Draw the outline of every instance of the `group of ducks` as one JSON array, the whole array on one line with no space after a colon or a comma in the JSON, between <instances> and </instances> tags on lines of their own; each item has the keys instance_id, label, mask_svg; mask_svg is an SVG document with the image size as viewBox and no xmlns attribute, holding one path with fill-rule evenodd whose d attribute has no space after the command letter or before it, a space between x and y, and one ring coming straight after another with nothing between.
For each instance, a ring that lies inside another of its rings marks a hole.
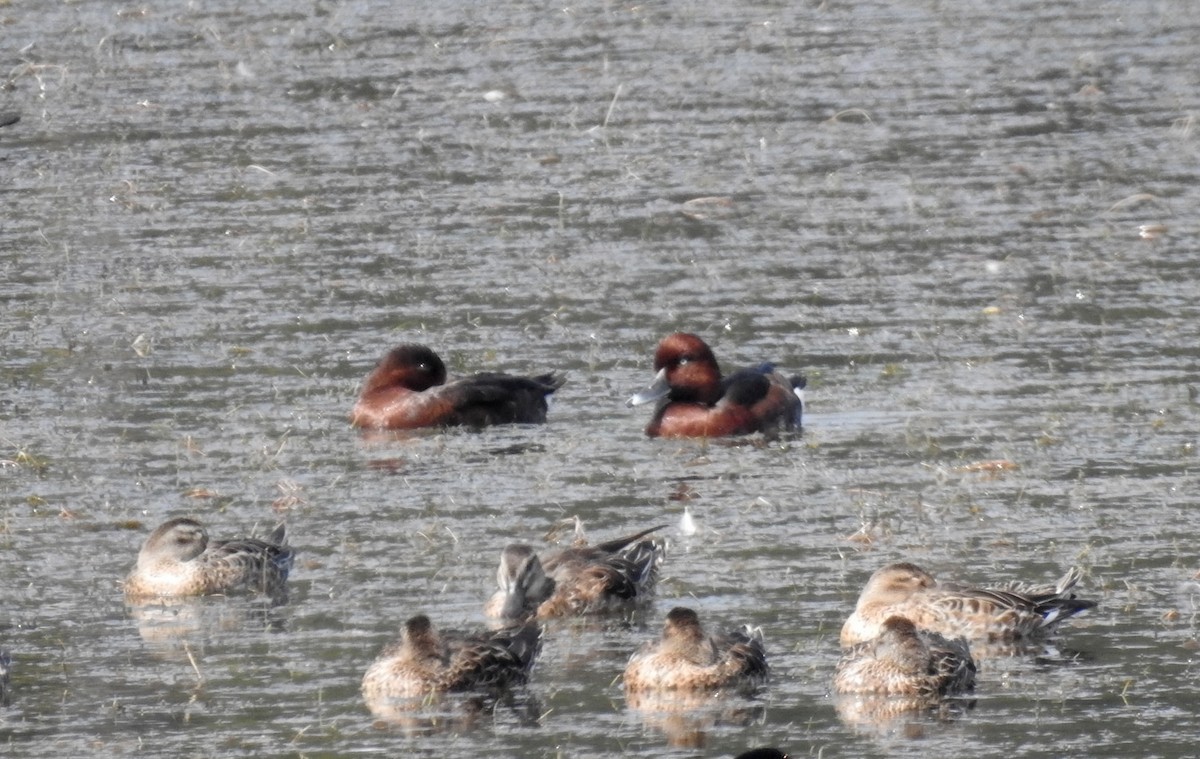
<instances>
[{"instance_id":1,"label":"group of ducks","mask_svg":"<svg viewBox=\"0 0 1200 759\"><path fill-rule=\"evenodd\" d=\"M650 599L666 552L657 527L592 546L578 536L574 544L542 556L525 544L508 545L501 554L495 593L484 608L495 628L471 632L440 630L422 613L403 623L399 639L386 647L364 674L361 693L372 712L383 717L418 707L436 694L459 692L497 693L526 681L541 649L544 619L626 612ZM841 631L842 655L832 678L836 694L885 699L889 711L924 710L974 689L977 651L1003 655L1036 644L1065 620L1097 604L1073 593L1081 575L1074 569L1053 585L1012 584L984 588L938 580L914 564L897 562L873 573ZM655 381L629 404L658 403L646 433L653 437L711 437L795 428L802 420L804 378L785 378L768 363L723 376L709 347L696 335L676 333L663 338L655 352ZM448 381L444 363L425 345L403 345L388 352L366 380L350 417L354 426L379 429L545 422L548 397L565 379L554 372L532 377L485 373ZM284 598L294 557L281 524L268 537L213 541L195 518L176 518L161 525L147 538L123 587L131 602L249 590ZM667 612L661 635L633 653L623 673L623 685L631 705L647 697L750 692L766 680L769 670L762 629L750 627L708 633L694 609L678 606Z\"/></svg>"},{"instance_id":2,"label":"group of ducks","mask_svg":"<svg viewBox=\"0 0 1200 759\"><path fill-rule=\"evenodd\" d=\"M386 648L363 676L362 693L369 707L382 717L415 705L430 694L470 691L496 692L525 681L541 648L544 619L627 612L651 598L665 552L665 541L652 536L661 526L591 546L579 537L573 545L539 557L530 545L511 544L502 551L497 576L498 589L485 605L485 614L497 621L497 629L467 633L437 630L427 615L414 615L402 625L400 639ZM157 527L142 545L136 565L124 582L126 596L133 604L168 597L221 594L247 590L279 598L286 597L286 582L295 556L280 525L267 539L247 538L213 542L200 522L190 518L175 518ZM680 606L668 613L661 642L645 647L633 656L625 673L626 688L632 693L657 690L717 690L731 685L750 686L766 680L767 666L761 630L748 628L724 635L707 636L695 611Z\"/></svg>"},{"instance_id":3,"label":"group of ducks","mask_svg":"<svg viewBox=\"0 0 1200 759\"><path fill-rule=\"evenodd\" d=\"M503 549L497 574L498 589L485 605L485 614L497 621L496 628L468 633L437 629L428 616L419 613L403 623L399 639L386 647L361 680L363 698L373 713L385 719L421 708L437 694L467 692L495 695L526 681L541 648L544 619L627 612L651 598L665 552L665 541L653 536L662 526L591 546L579 537L573 545L541 556L526 544L512 544ZM1096 606L1096 602L1077 598L1073 590L1081 576L1074 568L1052 586L1014 582L996 588L937 581L931 574L908 562L884 566L870 577L840 635L843 653L833 676L834 693L886 700L864 708L896 713L938 707L944 698L973 692L976 670L973 646L991 655L1014 653L1038 644L1064 620ZM192 518L176 518L161 525L146 539L124 589L133 604L156 598L229 593L244 589L282 597L294 556L281 525L266 539L209 540L205 527ZM669 610L660 636L633 653L622 675L627 698L633 707L668 704L675 698L751 692L768 678L769 667L761 628L748 627L714 634L707 632L695 610L680 606Z\"/></svg>"}]
</instances>

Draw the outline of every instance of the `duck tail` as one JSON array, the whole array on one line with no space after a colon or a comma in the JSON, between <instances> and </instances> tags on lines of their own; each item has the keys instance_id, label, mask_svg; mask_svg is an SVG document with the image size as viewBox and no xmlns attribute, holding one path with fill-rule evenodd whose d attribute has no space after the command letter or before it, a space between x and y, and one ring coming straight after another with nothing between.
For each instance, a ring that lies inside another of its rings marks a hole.
<instances>
[{"instance_id":1,"label":"duck tail","mask_svg":"<svg viewBox=\"0 0 1200 759\"><path fill-rule=\"evenodd\" d=\"M796 411L796 421L799 425L801 415L806 404L806 397L805 390L807 386L807 378L802 375L793 375L789 380L793 393L799 401L800 404Z\"/></svg>"},{"instance_id":2,"label":"duck tail","mask_svg":"<svg viewBox=\"0 0 1200 759\"><path fill-rule=\"evenodd\" d=\"M565 373L553 372L550 372L536 376L532 379L540 386L546 395L550 395L563 386L567 380L567 376Z\"/></svg>"},{"instance_id":3,"label":"duck tail","mask_svg":"<svg viewBox=\"0 0 1200 759\"><path fill-rule=\"evenodd\" d=\"M1072 567L1067 572L1054 586L1054 592L1039 603L1037 609L1043 618L1042 627L1052 627L1068 619L1098 606L1098 601L1078 598L1072 590L1082 578L1082 571L1077 567Z\"/></svg>"},{"instance_id":4,"label":"duck tail","mask_svg":"<svg viewBox=\"0 0 1200 759\"><path fill-rule=\"evenodd\" d=\"M745 625L738 630L728 635L730 646L728 650L729 663L739 676L747 680L747 684L756 684L765 681L769 674L763 633L761 627Z\"/></svg>"},{"instance_id":5,"label":"duck tail","mask_svg":"<svg viewBox=\"0 0 1200 759\"><path fill-rule=\"evenodd\" d=\"M665 541L656 539L638 541L622 551L622 556L627 559L634 568L633 581L639 595L649 593L653 588L657 580L659 569L664 559L666 551Z\"/></svg>"},{"instance_id":6,"label":"duck tail","mask_svg":"<svg viewBox=\"0 0 1200 759\"><path fill-rule=\"evenodd\" d=\"M290 572L294 564L295 552L287 543L286 526L285 522L280 522L265 539L266 543L270 544L268 554L270 563L280 572L285 579Z\"/></svg>"},{"instance_id":7,"label":"duck tail","mask_svg":"<svg viewBox=\"0 0 1200 759\"><path fill-rule=\"evenodd\" d=\"M668 525L659 525L634 534L610 540L596 545L595 548L605 553L616 553L621 552L628 547L634 544L642 538L652 533L665 528Z\"/></svg>"},{"instance_id":8,"label":"duck tail","mask_svg":"<svg viewBox=\"0 0 1200 759\"><path fill-rule=\"evenodd\" d=\"M1053 627L1068 619L1098 606L1098 602L1085 599L1080 599L1073 597L1063 598L1040 605L1038 610L1043 618L1042 627Z\"/></svg>"}]
</instances>

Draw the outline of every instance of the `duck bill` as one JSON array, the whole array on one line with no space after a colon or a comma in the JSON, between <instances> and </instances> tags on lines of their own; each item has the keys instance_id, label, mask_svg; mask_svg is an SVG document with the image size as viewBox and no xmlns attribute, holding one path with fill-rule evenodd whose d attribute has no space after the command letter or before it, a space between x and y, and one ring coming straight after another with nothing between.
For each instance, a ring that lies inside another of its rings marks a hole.
<instances>
[{"instance_id":1,"label":"duck bill","mask_svg":"<svg viewBox=\"0 0 1200 759\"><path fill-rule=\"evenodd\" d=\"M667 378L667 368L665 367L658 372L650 385L644 390L630 397L627 402L627 406L632 407L654 402L666 397L670 391L670 387Z\"/></svg>"},{"instance_id":2,"label":"duck bill","mask_svg":"<svg viewBox=\"0 0 1200 759\"><path fill-rule=\"evenodd\" d=\"M505 620L518 620L523 619L527 616L526 601L524 594L517 589L513 588L508 591L505 595L503 604L500 613L500 617Z\"/></svg>"}]
</instances>

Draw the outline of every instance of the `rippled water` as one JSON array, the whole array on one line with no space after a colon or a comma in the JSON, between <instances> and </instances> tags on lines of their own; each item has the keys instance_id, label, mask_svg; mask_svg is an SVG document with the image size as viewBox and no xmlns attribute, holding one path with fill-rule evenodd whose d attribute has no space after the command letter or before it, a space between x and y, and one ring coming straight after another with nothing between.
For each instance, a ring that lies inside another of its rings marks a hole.
<instances>
[{"instance_id":1,"label":"rippled water","mask_svg":"<svg viewBox=\"0 0 1200 759\"><path fill-rule=\"evenodd\" d=\"M22 117L0 131L0 459L0 645L13 653L12 704L0 708L0 737L11 755L344 755L371 752L504 756L730 755L750 745L781 744L795 755L1190 756L1195 696L1197 552L1192 538L1200 345L1197 230L1200 14L1190 0L1087 2L708 3L575 6L453 3L410 9L369 2L0 2L0 112ZM493 714L444 726L375 726L357 694L361 673L404 618L423 610L444 626L480 626L500 547L514 539L539 543L555 521L577 514L599 539L666 522L673 541L657 603L632 626L555 623L529 689ZM827 694L841 624L870 571L899 558L964 581L1051 580L1075 563L1100 610L1064 631L1058 657L985 661L974 708L952 720L877 725L844 723ZM622 403L648 381L654 342L676 328L704 334L727 367L769 359L810 377L806 431L791 440L704 444L645 440L646 411ZM358 382L389 345L426 341L456 370L569 371L546 426L365 441L345 424ZM242 598L127 610L118 587L149 528L188 512L228 537L286 519L299 556L290 604L273 610ZM615 679L629 654L682 601L716 625L763 625L775 676L758 699L662 717L628 711ZM686 503L701 529L687 538L675 529ZM998 459L1018 468L983 472L971 464Z\"/></svg>"}]
</instances>

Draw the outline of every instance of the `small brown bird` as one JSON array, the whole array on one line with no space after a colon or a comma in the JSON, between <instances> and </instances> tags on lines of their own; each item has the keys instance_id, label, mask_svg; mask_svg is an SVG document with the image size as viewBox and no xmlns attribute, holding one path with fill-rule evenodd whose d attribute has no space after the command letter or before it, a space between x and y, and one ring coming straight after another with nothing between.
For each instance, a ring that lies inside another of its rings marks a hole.
<instances>
[{"instance_id":1,"label":"small brown bird","mask_svg":"<svg viewBox=\"0 0 1200 759\"><path fill-rule=\"evenodd\" d=\"M834 678L834 692L841 694L861 694L928 698L932 701L945 696L973 691L976 667L965 638L948 639L937 633L918 629L911 621L894 615L885 621L878 636L849 648L838 663Z\"/></svg>"},{"instance_id":2,"label":"small brown bird","mask_svg":"<svg viewBox=\"0 0 1200 759\"><path fill-rule=\"evenodd\" d=\"M475 691L497 691L525 682L541 646L541 628L535 623L503 630L466 633L451 630L438 632L426 615L416 615L403 624L399 640L388 645L366 671L362 683L362 694L369 704L446 692Z\"/></svg>"},{"instance_id":3,"label":"small brown bird","mask_svg":"<svg viewBox=\"0 0 1200 759\"><path fill-rule=\"evenodd\" d=\"M528 545L512 544L503 550L497 576L499 589L491 598L485 609L488 616L509 620L520 620L533 615L541 619L624 610L650 599L665 552L663 541L645 537L664 526L657 526L634 534L595 545L576 545L550 554L542 561Z\"/></svg>"},{"instance_id":4,"label":"small brown bird","mask_svg":"<svg viewBox=\"0 0 1200 759\"><path fill-rule=\"evenodd\" d=\"M1049 634L1064 620L1096 606L1096 601L1077 599L1072 590L1081 578L1078 570L1072 569L1052 586L1016 583L994 588L983 588L954 583L940 583L930 574L914 564L898 563L883 567L872 575L861 594L854 611L844 624L840 636L841 646L847 647L876 638L889 618L896 616L904 617L921 629L940 633L949 638L964 637L975 643L1009 643L1040 638Z\"/></svg>"},{"instance_id":5,"label":"small brown bird","mask_svg":"<svg viewBox=\"0 0 1200 759\"><path fill-rule=\"evenodd\" d=\"M628 694L652 690L697 691L710 691L753 687L765 681L769 673L761 629L747 626L738 631L710 636L705 632L695 611L685 607L675 607L667 615L661 639L644 644L631 658L624 672L624 686Z\"/></svg>"},{"instance_id":6,"label":"small brown bird","mask_svg":"<svg viewBox=\"0 0 1200 759\"><path fill-rule=\"evenodd\" d=\"M278 596L286 593L286 581L294 559L294 551L286 545L285 525L279 524L266 539L240 538L223 541L210 541L207 531L196 519L175 518L157 527L146 540L139 553L136 566L124 582L125 594L132 599L160 596L190 596L220 594L243 590Z\"/></svg>"}]
</instances>

